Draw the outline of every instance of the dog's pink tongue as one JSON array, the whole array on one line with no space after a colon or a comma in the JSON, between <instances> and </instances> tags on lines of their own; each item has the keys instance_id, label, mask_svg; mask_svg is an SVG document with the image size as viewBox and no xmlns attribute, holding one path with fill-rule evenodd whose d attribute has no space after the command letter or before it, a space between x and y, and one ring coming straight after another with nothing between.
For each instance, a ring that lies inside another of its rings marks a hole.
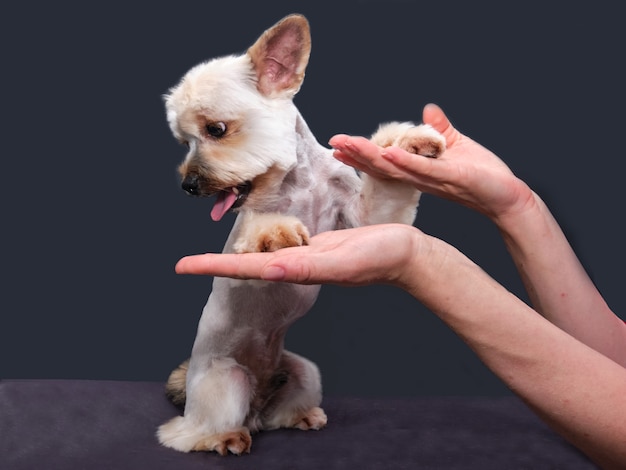
<instances>
[{"instance_id":1,"label":"dog's pink tongue","mask_svg":"<svg viewBox=\"0 0 626 470\"><path fill-rule=\"evenodd\" d=\"M222 191L218 194L217 200L211 212L211 217L213 221L219 221L224 215L232 206L236 202L237 198L236 194L230 190Z\"/></svg>"}]
</instances>

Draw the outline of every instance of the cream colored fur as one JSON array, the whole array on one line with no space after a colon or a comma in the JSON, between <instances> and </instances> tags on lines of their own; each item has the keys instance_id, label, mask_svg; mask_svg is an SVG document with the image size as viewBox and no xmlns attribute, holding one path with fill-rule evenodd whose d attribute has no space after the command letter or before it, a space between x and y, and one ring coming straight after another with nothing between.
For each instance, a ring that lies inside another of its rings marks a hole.
<instances>
[{"instance_id":1,"label":"cream colored fur","mask_svg":"<svg viewBox=\"0 0 626 470\"><path fill-rule=\"evenodd\" d=\"M310 53L310 32L306 18L291 14L263 33L245 54L214 59L193 67L165 97L168 123L175 137L189 149L179 169L184 190L195 196L218 196L210 216L218 222L227 211L239 212L223 252L271 251L308 243L309 237L321 232L381 222L413 223L420 192L406 184L361 175L333 158L330 149L320 146L291 99L301 86ZM159 427L158 438L163 445L181 451L215 451L221 454L250 452L252 432L285 427L307 430L323 428L328 420L321 406L322 394L320 372L314 363L283 348L287 328L311 308L321 287L216 278L201 317L190 360L170 375L167 392L177 404L184 404L184 413ZM397 145L416 153L436 157L444 148L444 139L429 127L403 123L391 123L381 127L373 137L380 146Z\"/></svg>"}]
</instances>

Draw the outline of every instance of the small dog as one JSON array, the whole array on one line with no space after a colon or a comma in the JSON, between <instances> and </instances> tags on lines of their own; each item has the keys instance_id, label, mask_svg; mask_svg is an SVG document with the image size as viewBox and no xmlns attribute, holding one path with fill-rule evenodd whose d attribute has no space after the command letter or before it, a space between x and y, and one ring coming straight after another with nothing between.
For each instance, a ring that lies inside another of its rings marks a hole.
<instances>
[{"instance_id":1,"label":"small dog","mask_svg":"<svg viewBox=\"0 0 626 470\"><path fill-rule=\"evenodd\" d=\"M362 175L333 158L330 150L319 144L291 100L301 86L311 50L308 21L301 15L289 15L263 33L245 54L214 59L193 67L165 97L168 122L175 137L189 149L180 169L183 190L194 196L218 196L210 216L217 222L229 211L239 212L223 252L258 252L308 244L309 236L325 231L385 222L413 223L421 192L406 184ZM320 374L316 364L282 348L288 327L311 308L321 287L217 278L201 317L190 360L182 364L168 379L167 392L175 404L184 405L184 413L159 426L158 438L162 445L181 451L215 451L222 455L250 452L252 432L280 428L321 429L328 421L320 406L322 398ZM380 127L372 139L380 146L398 145L414 153L436 157L446 148L444 138L429 126L406 123L390 123Z\"/></svg>"}]
</instances>

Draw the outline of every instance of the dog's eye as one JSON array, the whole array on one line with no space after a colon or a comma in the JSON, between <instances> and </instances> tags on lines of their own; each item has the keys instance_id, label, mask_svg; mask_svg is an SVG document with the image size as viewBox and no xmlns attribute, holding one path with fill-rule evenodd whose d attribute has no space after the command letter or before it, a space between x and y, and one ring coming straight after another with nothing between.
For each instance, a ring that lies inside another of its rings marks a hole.
<instances>
[{"instance_id":1,"label":"dog's eye","mask_svg":"<svg viewBox=\"0 0 626 470\"><path fill-rule=\"evenodd\" d=\"M227 127L225 123L220 121L221 122L216 122L210 123L206 125L206 131L208 135L213 137L218 138L222 137L226 132Z\"/></svg>"}]
</instances>

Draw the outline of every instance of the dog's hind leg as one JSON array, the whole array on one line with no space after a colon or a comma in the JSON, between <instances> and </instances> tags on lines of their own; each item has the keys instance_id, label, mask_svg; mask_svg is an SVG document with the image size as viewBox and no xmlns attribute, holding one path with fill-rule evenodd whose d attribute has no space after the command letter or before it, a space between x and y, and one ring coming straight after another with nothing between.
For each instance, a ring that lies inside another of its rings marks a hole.
<instances>
[{"instance_id":1,"label":"dog's hind leg","mask_svg":"<svg viewBox=\"0 0 626 470\"><path fill-rule=\"evenodd\" d=\"M318 430L325 426L328 418L320 406L322 398L321 380L319 371L316 365L309 360L285 350L281 359L280 370L285 383L267 405L262 413L262 429L274 429L282 427L289 428L297 428L303 430L313 429Z\"/></svg>"},{"instance_id":2,"label":"dog's hind leg","mask_svg":"<svg viewBox=\"0 0 626 470\"><path fill-rule=\"evenodd\" d=\"M165 388L167 397L171 400L173 404L180 408L184 408L186 400L186 381L189 364L189 359L182 363L174 370L171 373L167 380Z\"/></svg>"},{"instance_id":3,"label":"dog's hind leg","mask_svg":"<svg viewBox=\"0 0 626 470\"><path fill-rule=\"evenodd\" d=\"M210 367L204 369L190 370L188 379L187 394L184 416L178 416L159 427L157 434L160 444L183 452L198 451L215 451L223 455L229 452L236 454L249 452L251 444L250 432L244 424L249 411L253 390L251 379L246 369L230 358L212 359Z\"/></svg>"}]
</instances>

